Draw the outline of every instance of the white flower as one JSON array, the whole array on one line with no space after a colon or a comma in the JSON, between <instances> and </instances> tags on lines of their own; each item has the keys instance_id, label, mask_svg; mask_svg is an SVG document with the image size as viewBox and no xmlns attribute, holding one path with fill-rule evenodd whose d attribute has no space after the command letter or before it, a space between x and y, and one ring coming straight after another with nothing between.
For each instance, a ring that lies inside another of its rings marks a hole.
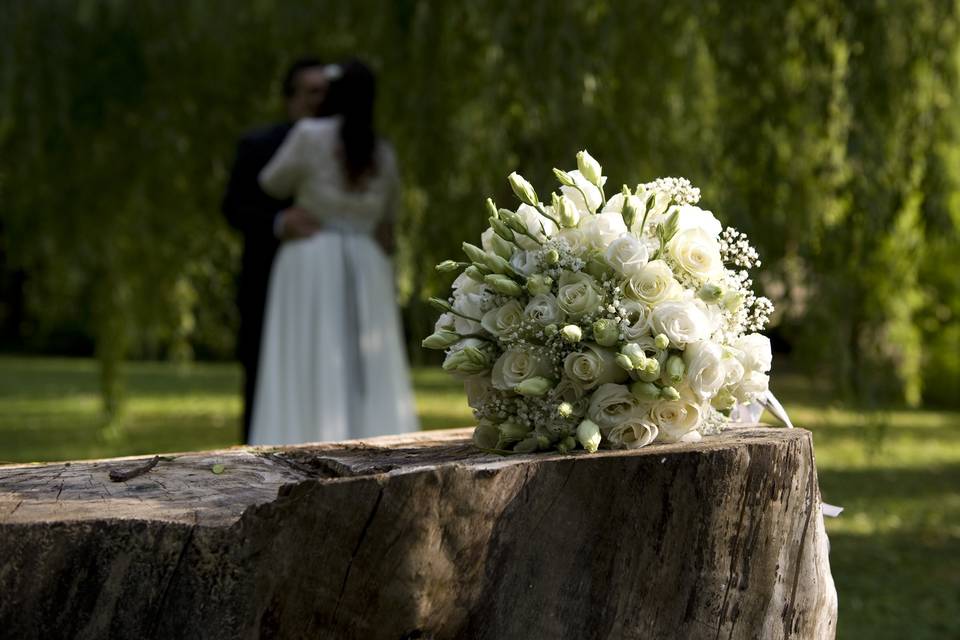
<instances>
[{"instance_id":1,"label":"white flower","mask_svg":"<svg viewBox=\"0 0 960 640\"><path fill-rule=\"evenodd\" d=\"M454 296L453 308L457 313L467 317L463 317L460 315L454 315L454 330L458 333L462 335L474 334L479 332L481 327L481 323L469 318L480 318L484 315L483 302L480 297L472 295Z\"/></svg>"},{"instance_id":2,"label":"white flower","mask_svg":"<svg viewBox=\"0 0 960 640\"><path fill-rule=\"evenodd\" d=\"M572 253L576 255L582 255L590 249L585 234L578 228L565 228L558 233L558 237L566 241Z\"/></svg>"},{"instance_id":3,"label":"white flower","mask_svg":"<svg viewBox=\"0 0 960 640\"><path fill-rule=\"evenodd\" d=\"M513 251L513 246L494 232L493 228L488 228L481 234L481 243L482 249L486 252L498 255L505 259L510 259Z\"/></svg>"},{"instance_id":4,"label":"white flower","mask_svg":"<svg viewBox=\"0 0 960 640\"><path fill-rule=\"evenodd\" d=\"M625 299L621 301L621 307L626 313L624 317L628 324L622 327L623 335L628 342L633 342L638 340L643 336L649 336L650 332L650 320L651 312L649 307L642 303L629 299Z\"/></svg>"},{"instance_id":5,"label":"white flower","mask_svg":"<svg viewBox=\"0 0 960 640\"><path fill-rule=\"evenodd\" d=\"M711 212L692 205L684 204L677 207L679 213L678 222L678 232L682 232L689 229L698 229L702 230L714 238L718 237L722 230L722 225L714 216Z\"/></svg>"},{"instance_id":6,"label":"white flower","mask_svg":"<svg viewBox=\"0 0 960 640\"><path fill-rule=\"evenodd\" d=\"M712 328L709 319L697 303L697 301L667 301L660 304L653 309L651 320L652 329L654 334L664 333L673 345L681 346L709 338Z\"/></svg>"},{"instance_id":7,"label":"white flower","mask_svg":"<svg viewBox=\"0 0 960 640\"><path fill-rule=\"evenodd\" d=\"M511 349L503 353L493 366L491 380L494 387L501 390L513 390L520 382L533 377L549 377L552 370L549 361L524 351Z\"/></svg>"},{"instance_id":8,"label":"white flower","mask_svg":"<svg viewBox=\"0 0 960 640\"><path fill-rule=\"evenodd\" d=\"M542 326L553 324L560 324L564 319L564 315L560 308L556 296L546 293L532 297L524 310L525 315Z\"/></svg>"},{"instance_id":9,"label":"white flower","mask_svg":"<svg viewBox=\"0 0 960 640\"><path fill-rule=\"evenodd\" d=\"M585 273L564 271L559 278L557 298L560 308L572 318L577 319L595 312L602 301L602 296L594 278Z\"/></svg>"},{"instance_id":10,"label":"white flower","mask_svg":"<svg viewBox=\"0 0 960 640\"><path fill-rule=\"evenodd\" d=\"M665 442L678 442L698 427L701 420L702 410L700 405L681 395L680 400L658 402L654 404L650 411L650 419L659 427L658 441Z\"/></svg>"},{"instance_id":11,"label":"white flower","mask_svg":"<svg viewBox=\"0 0 960 640\"><path fill-rule=\"evenodd\" d=\"M584 234L587 244L595 250L604 251L615 240L623 234L629 233L620 213L614 212L607 212L585 217L580 221L578 229Z\"/></svg>"},{"instance_id":12,"label":"white flower","mask_svg":"<svg viewBox=\"0 0 960 640\"><path fill-rule=\"evenodd\" d=\"M680 267L689 274L703 281L719 277L723 272L723 264L718 243L716 239L700 228L691 228L677 233L668 245L668 251Z\"/></svg>"},{"instance_id":13,"label":"white flower","mask_svg":"<svg viewBox=\"0 0 960 640\"><path fill-rule=\"evenodd\" d=\"M482 349L486 347L488 343L486 341L475 338L465 338L452 346L448 349L444 362L444 366L458 358L457 354L467 348ZM482 373L485 375L489 368L487 364L483 369L476 372L465 373L461 371L444 368L449 371L453 375L460 378L465 378L475 377L476 373Z\"/></svg>"},{"instance_id":14,"label":"white flower","mask_svg":"<svg viewBox=\"0 0 960 640\"><path fill-rule=\"evenodd\" d=\"M524 309L518 300L512 299L501 307L493 309L487 312L482 318L481 324L483 328L491 334L498 337L502 335L510 333L518 329L523 320Z\"/></svg>"},{"instance_id":15,"label":"white flower","mask_svg":"<svg viewBox=\"0 0 960 640\"><path fill-rule=\"evenodd\" d=\"M476 409L481 407L497 396L497 392L493 387L488 378L478 376L464 380L464 386L468 401L468 405L472 408Z\"/></svg>"},{"instance_id":16,"label":"white flower","mask_svg":"<svg viewBox=\"0 0 960 640\"><path fill-rule=\"evenodd\" d=\"M577 186L562 186L560 189L561 193L570 199L581 215L594 213L602 202L602 196L598 187L593 184L583 176L579 170L574 170L567 173Z\"/></svg>"},{"instance_id":17,"label":"white flower","mask_svg":"<svg viewBox=\"0 0 960 640\"><path fill-rule=\"evenodd\" d=\"M519 272L525 276L529 276L533 274L538 270L539 262L535 251L516 251L509 259L509 263Z\"/></svg>"},{"instance_id":18,"label":"white flower","mask_svg":"<svg viewBox=\"0 0 960 640\"><path fill-rule=\"evenodd\" d=\"M448 312L440 315L440 316L436 322L434 330L436 332L444 330L451 331L455 329L455 320L456 316L452 313Z\"/></svg>"},{"instance_id":19,"label":"white flower","mask_svg":"<svg viewBox=\"0 0 960 640\"><path fill-rule=\"evenodd\" d=\"M607 434L607 439L614 448L637 449L645 446L651 443L657 438L659 431L658 427L647 417L628 417L621 423L611 428Z\"/></svg>"},{"instance_id":20,"label":"white flower","mask_svg":"<svg viewBox=\"0 0 960 640\"><path fill-rule=\"evenodd\" d=\"M652 192L646 190L637 194L638 199L641 201L641 205L638 209L638 215L634 223L633 231L643 233L647 230L640 228L644 218L646 201L653 195L653 200L650 211L646 215L646 225L647 229L652 229L655 225L664 221L671 201L671 195L660 191Z\"/></svg>"},{"instance_id":21,"label":"white flower","mask_svg":"<svg viewBox=\"0 0 960 640\"><path fill-rule=\"evenodd\" d=\"M683 353L683 360L686 367L686 378L691 390L701 401L711 399L726 382L728 373L725 365L723 351L720 346L712 342L702 340L688 345Z\"/></svg>"},{"instance_id":22,"label":"white flower","mask_svg":"<svg viewBox=\"0 0 960 640\"><path fill-rule=\"evenodd\" d=\"M516 211L516 213L524 224L529 234L537 238L538 242L522 234L515 234L515 242L520 248L528 250L536 250L540 248L541 244L557 232L557 227L552 221L542 215L533 207L526 204L521 204Z\"/></svg>"},{"instance_id":23,"label":"white flower","mask_svg":"<svg viewBox=\"0 0 960 640\"><path fill-rule=\"evenodd\" d=\"M749 403L759 396L766 393L769 387L769 375L755 370L746 372L738 384L733 388L732 392L734 396L740 403L745 404Z\"/></svg>"},{"instance_id":24,"label":"white flower","mask_svg":"<svg viewBox=\"0 0 960 640\"><path fill-rule=\"evenodd\" d=\"M622 215L623 210L625 203L629 202L638 213L639 217L642 218L644 211L643 212L644 202L638 197L633 195L625 196L619 192L609 198L601 211L604 213L611 212L615 212Z\"/></svg>"},{"instance_id":25,"label":"white flower","mask_svg":"<svg viewBox=\"0 0 960 640\"><path fill-rule=\"evenodd\" d=\"M628 387L620 384L607 383L599 386L592 394L587 416L599 426L601 430L605 433L628 418L639 418L645 413L638 400L630 391Z\"/></svg>"},{"instance_id":26,"label":"white flower","mask_svg":"<svg viewBox=\"0 0 960 640\"><path fill-rule=\"evenodd\" d=\"M586 391L605 383L626 381L629 374L615 363L616 352L591 343L585 343L581 351L568 354L564 361L564 373L576 386Z\"/></svg>"},{"instance_id":27,"label":"white flower","mask_svg":"<svg viewBox=\"0 0 960 640\"><path fill-rule=\"evenodd\" d=\"M633 299L645 303L651 306L657 305L665 301L679 297L683 289L675 279L669 266L662 260L654 260L647 263L637 270L627 281L624 294Z\"/></svg>"},{"instance_id":28,"label":"white flower","mask_svg":"<svg viewBox=\"0 0 960 640\"><path fill-rule=\"evenodd\" d=\"M768 372L772 366L772 356L769 338L760 334L753 333L745 335L736 340L732 345L738 352L738 357L746 371Z\"/></svg>"},{"instance_id":29,"label":"white flower","mask_svg":"<svg viewBox=\"0 0 960 640\"><path fill-rule=\"evenodd\" d=\"M637 273L641 267L647 263L649 255L647 247L631 234L624 234L610 242L605 255L608 264L621 275L629 277Z\"/></svg>"}]
</instances>

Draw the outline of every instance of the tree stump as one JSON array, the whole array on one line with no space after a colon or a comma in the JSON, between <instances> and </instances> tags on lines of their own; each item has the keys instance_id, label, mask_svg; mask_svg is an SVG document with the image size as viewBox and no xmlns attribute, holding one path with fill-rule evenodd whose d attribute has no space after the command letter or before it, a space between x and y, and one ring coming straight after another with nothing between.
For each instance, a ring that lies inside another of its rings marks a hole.
<instances>
[{"instance_id":1,"label":"tree stump","mask_svg":"<svg viewBox=\"0 0 960 640\"><path fill-rule=\"evenodd\" d=\"M640 450L568 455L542 454L499 457L472 449L467 429L359 441L280 448L244 448L178 455L120 483L109 480L110 471L128 472L149 458L0 467L0 636L15 638L171 638L520 639L833 638L837 601L829 566L810 432L753 426L731 429L696 444L654 445Z\"/></svg>"}]
</instances>

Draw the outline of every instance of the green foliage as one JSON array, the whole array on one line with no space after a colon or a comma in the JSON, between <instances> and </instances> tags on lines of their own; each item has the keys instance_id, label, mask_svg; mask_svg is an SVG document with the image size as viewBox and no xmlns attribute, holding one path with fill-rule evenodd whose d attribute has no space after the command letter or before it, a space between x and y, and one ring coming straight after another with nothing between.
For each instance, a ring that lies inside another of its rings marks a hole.
<instances>
[{"instance_id":1,"label":"green foliage","mask_svg":"<svg viewBox=\"0 0 960 640\"><path fill-rule=\"evenodd\" d=\"M126 355L179 357L229 354L234 316L231 287L240 247L216 211L235 141L242 130L279 117L278 81L288 61L311 49L330 60L354 53L369 59L381 74L379 121L400 152L406 186L397 264L401 296L412 345L429 332L433 314L422 301L443 291L450 278L432 269L442 259L459 256L460 241L475 238L485 223L484 197L512 206L506 175L516 169L540 187L551 183L554 164L569 168L576 150L588 147L615 183L684 174L704 190L704 206L752 236L764 259L763 289L779 306L780 331L814 367L834 374L835 387L872 401L920 400L925 382L936 399L947 399L960 383L960 359L955 354L960 295L953 279L960 257L949 249L959 238L957 94L958 14L954 1L857 2L781 0L755 4L748 12L733 0L560 3L543 1L287 3L270 0L190 3L40 0L0 6L0 240L12 268L25 270L32 319L85 326L104 364L106 398L116 395L111 366Z\"/></svg>"}]
</instances>

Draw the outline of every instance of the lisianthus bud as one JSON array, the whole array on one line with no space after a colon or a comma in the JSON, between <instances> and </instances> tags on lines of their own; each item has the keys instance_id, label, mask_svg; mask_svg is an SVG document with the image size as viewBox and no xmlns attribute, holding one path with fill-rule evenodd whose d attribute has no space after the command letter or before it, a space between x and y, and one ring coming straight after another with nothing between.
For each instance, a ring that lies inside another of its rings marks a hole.
<instances>
[{"instance_id":1,"label":"lisianthus bud","mask_svg":"<svg viewBox=\"0 0 960 640\"><path fill-rule=\"evenodd\" d=\"M504 295L515 297L520 296L523 292L522 288L514 281L507 276L499 274L491 274L484 277L484 281L496 291Z\"/></svg>"},{"instance_id":2,"label":"lisianthus bud","mask_svg":"<svg viewBox=\"0 0 960 640\"><path fill-rule=\"evenodd\" d=\"M446 260L436 265L436 271L443 273L447 273L455 271L461 267L462 263L457 262L452 260Z\"/></svg>"},{"instance_id":3,"label":"lisianthus bud","mask_svg":"<svg viewBox=\"0 0 960 640\"><path fill-rule=\"evenodd\" d=\"M670 381L675 384L682 382L686 367L682 357L676 355L672 355L667 359L666 366L666 372Z\"/></svg>"},{"instance_id":4,"label":"lisianthus bud","mask_svg":"<svg viewBox=\"0 0 960 640\"><path fill-rule=\"evenodd\" d=\"M598 280L604 280L612 271L608 264L604 260L600 254L592 254L583 270Z\"/></svg>"},{"instance_id":5,"label":"lisianthus bud","mask_svg":"<svg viewBox=\"0 0 960 640\"><path fill-rule=\"evenodd\" d=\"M489 238L490 245L494 253L501 258L508 260L510 259L513 253L513 245L495 233Z\"/></svg>"},{"instance_id":6,"label":"lisianthus bud","mask_svg":"<svg viewBox=\"0 0 960 640\"><path fill-rule=\"evenodd\" d=\"M495 204L492 199L488 197L485 202L485 205L487 210L488 216L495 218L499 217L498 216L498 210Z\"/></svg>"},{"instance_id":7,"label":"lisianthus bud","mask_svg":"<svg viewBox=\"0 0 960 640\"><path fill-rule=\"evenodd\" d=\"M593 453L597 451L601 440L601 435L600 430L597 424L589 420L583 420L577 428L577 439L586 451Z\"/></svg>"},{"instance_id":8,"label":"lisianthus bud","mask_svg":"<svg viewBox=\"0 0 960 640\"><path fill-rule=\"evenodd\" d=\"M679 208L674 207L666 221L661 226L660 233L662 242L665 244L671 240L677 232L679 227Z\"/></svg>"},{"instance_id":9,"label":"lisianthus bud","mask_svg":"<svg viewBox=\"0 0 960 640\"><path fill-rule=\"evenodd\" d=\"M577 152L577 160L578 168L583 176L593 184L597 186L601 186L602 172L601 165L585 150Z\"/></svg>"},{"instance_id":10,"label":"lisianthus bud","mask_svg":"<svg viewBox=\"0 0 960 640\"><path fill-rule=\"evenodd\" d=\"M666 349L669 345L669 339L666 334L660 333L655 337L654 342L656 348L661 350Z\"/></svg>"},{"instance_id":11,"label":"lisianthus bud","mask_svg":"<svg viewBox=\"0 0 960 640\"><path fill-rule=\"evenodd\" d=\"M630 386L631 393L638 399L642 401L648 402L656 400L660 398L660 391L657 386L650 382L637 381Z\"/></svg>"},{"instance_id":12,"label":"lisianthus bud","mask_svg":"<svg viewBox=\"0 0 960 640\"><path fill-rule=\"evenodd\" d=\"M557 413L563 418L569 418L573 413L573 406L568 402L562 402L557 408Z\"/></svg>"},{"instance_id":13,"label":"lisianthus bud","mask_svg":"<svg viewBox=\"0 0 960 640\"><path fill-rule=\"evenodd\" d=\"M473 441L476 446L483 449L496 449L500 438L500 431L496 425L482 421L475 429L473 433Z\"/></svg>"},{"instance_id":14,"label":"lisianthus bud","mask_svg":"<svg viewBox=\"0 0 960 640\"><path fill-rule=\"evenodd\" d=\"M539 447L539 443L538 438L533 435L522 440L515 445L513 449L514 452L523 454L536 452Z\"/></svg>"},{"instance_id":15,"label":"lisianthus bud","mask_svg":"<svg viewBox=\"0 0 960 640\"><path fill-rule=\"evenodd\" d=\"M538 444L538 448L541 450L545 450L549 448L551 444L551 440L548 436L541 433L537 433L536 437Z\"/></svg>"},{"instance_id":16,"label":"lisianthus bud","mask_svg":"<svg viewBox=\"0 0 960 640\"><path fill-rule=\"evenodd\" d=\"M638 371L638 377L643 381L648 382L652 382L656 380L660 377L660 362L655 358L647 358L645 365L642 369Z\"/></svg>"},{"instance_id":17,"label":"lisianthus bud","mask_svg":"<svg viewBox=\"0 0 960 640\"><path fill-rule=\"evenodd\" d=\"M462 242L462 249L470 261L474 263L486 264L486 253L480 248L468 242Z\"/></svg>"},{"instance_id":18,"label":"lisianthus bud","mask_svg":"<svg viewBox=\"0 0 960 640\"><path fill-rule=\"evenodd\" d=\"M553 382L547 378L539 377L531 377L521 382L514 387L514 391L520 395L538 397L547 393L553 387Z\"/></svg>"},{"instance_id":19,"label":"lisianthus bud","mask_svg":"<svg viewBox=\"0 0 960 640\"><path fill-rule=\"evenodd\" d=\"M550 293L553 281L549 276L542 274L535 274L527 278L526 285L527 291L533 296Z\"/></svg>"},{"instance_id":20,"label":"lisianthus bud","mask_svg":"<svg viewBox=\"0 0 960 640\"><path fill-rule=\"evenodd\" d=\"M538 206L539 200L535 191L530 183L516 172L512 172L508 178L511 187L517 197L524 203L533 206Z\"/></svg>"},{"instance_id":21,"label":"lisianthus bud","mask_svg":"<svg viewBox=\"0 0 960 640\"><path fill-rule=\"evenodd\" d=\"M560 169L554 168L553 172L555 176L562 186L573 187L577 185L576 184L572 177L566 172Z\"/></svg>"},{"instance_id":22,"label":"lisianthus bud","mask_svg":"<svg viewBox=\"0 0 960 640\"><path fill-rule=\"evenodd\" d=\"M485 354L476 348L468 347L457 352L451 354L444 362L442 366L444 370L453 372L454 371L468 376L483 373L489 369L489 361Z\"/></svg>"},{"instance_id":23,"label":"lisianthus bud","mask_svg":"<svg viewBox=\"0 0 960 640\"><path fill-rule=\"evenodd\" d=\"M719 411L724 412L728 412L732 410L736 403L736 399L728 388L722 388L711 400L712 406Z\"/></svg>"},{"instance_id":24,"label":"lisianthus bud","mask_svg":"<svg viewBox=\"0 0 960 640\"><path fill-rule=\"evenodd\" d=\"M565 325L560 331L563 340L569 343L578 343L582 338L582 331L579 326L570 324L571 325Z\"/></svg>"},{"instance_id":25,"label":"lisianthus bud","mask_svg":"<svg viewBox=\"0 0 960 640\"><path fill-rule=\"evenodd\" d=\"M631 361L634 369L644 369L648 364L649 360L647 358L641 346L635 343L627 343L621 349L621 354L627 356Z\"/></svg>"},{"instance_id":26,"label":"lisianthus bud","mask_svg":"<svg viewBox=\"0 0 960 640\"><path fill-rule=\"evenodd\" d=\"M523 234L528 231L524 222L517 213L508 209L502 208L498 211L500 220L513 232Z\"/></svg>"},{"instance_id":27,"label":"lisianthus bud","mask_svg":"<svg viewBox=\"0 0 960 640\"><path fill-rule=\"evenodd\" d=\"M594 337L594 341L602 346L607 347L613 346L618 342L620 330L618 324L613 320L606 318L602 318L595 321L592 326Z\"/></svg>"},{"instance_id":28,"label":"lisianthus bud","mask_svg":"<svg viewBox=\"0 0 960 640\"><path fill-rule=\"evenodd\" d=\"M517 442L527 437L531 430L525 426L511 421L507 421L499 425L501 441L510 442Z\"/></svg>"},{"instance_id":29,"label":"lisianthus bud","mask_svg":"<svg viewBox=\"0 0 960 640\"><path fill-rule=\"evenodd\" d=\"M740 307L741 307L744 301L744 293L737 291L725 293L722 299L722 306L729 311L735 311Z\"/></svg>"},{"instance_id":30,"label":"lisianthus bud","mask_svg":"<svg viewBox=\"0 0 960 640\"><path fill-rule=\"evenodd\" d=\"M561 226L571 228L576 227L580 219L580 214L578 210L571 199L566 196L562 196L558 198L558 202L555 206L556 214Z\"/></svg>"},{"instance_id":31,"label":"lisianthus bud","mask_svg":"<svg viewBox=\"0 0 960 640\"><path fill-rule=\"evenodd\" d=\"M477 282L484 282L485 275L476 265L471 265L466 268L464 272L468 277Z\"/></svg>"},{"instance_id":32,"label":"lisianthus bud","mask_svg":"<svg viewBox=\"0 0 960 640\"><path fill-rule=\"evenodd\" d=\"M489 252L485 254L485 263L492 272L499 274L503 274L513 272L509 262L499 255Z\"/></svg>"},{"instance_id":33,"label":"lisianthus bud","mask_svg":"<svg viewBox=\"0 0 960 640\"><path fill-rule=\"evenodd\" d=\"M547 264L552 266L558 264L560 256L558 252L554 249L550 249L545 254L544 258Z\"/></svg>"},{"instance_id":34,"label":"lisianthus bud","mask_svg":"<svg viewBox=\"0 0 960 640\"><path fill-rule=\"evenodd\" d=\"M723 297L724 293L723 289L717 285L708 283L702 286L697 293L698 297L702 300L709 303L714 303L719 301Z\"/></svg>"},{"instance_id":35,"label":"lisianthus bud","mask_svg":"<svg viewBox=\"0 0 960 640\"><path fill-rule=\"evenodd\" d=\"M442 312L448 312L452 311L452 307L448 301L438 298L433 297L428 300L429 304Z\"/></svg>"},{"instance_id":36,"label":"lisianthus bud","mask_svg":"<svg viewBox=\"0 0 960 640\"><path fill-rule=\"evenodd\" d=\"M633 225L637 218L638 214L637 208L635 204L635 198L630 196L624 197L624 204L621 213L625 225L627 229L632 229Z\"/></svg>"},{"instance_id":37,"label":"lisianthus bud","mask_svg":"<svg viewBox=\"0 0 960 640\"><path fill-rule=\"evenodd\" d=\"M573 436L568 436L561 440L556 447L558 452L562 453L566 453L576 448L577 441L575 440Z\"/></svg>"},{"instance_id":38,"label":"lisianthus bud","mask_svg":"<svg viewBox=\"0 0 960 640\"><path fill-rule=\"evenodd\" d=\"M633 371L635 367L633 361L626 355L621 353L616 355L615 360L616 364L626 371Z\"/></svg>"},{"instance_id":39,"label":"lisianthus bud","mask_svg":"<svg viewBox=\"0 0 960 640\"><path fill-rule=\"evenodd\" d=\"M680 399L680 395L676 388L672 386L666 386L661 389L661 394L662 398L671 401Z\"/></svg>"},{"instance_id":40,"label":"lisianthus bud","mask_svg":"<svg viewBox=\"0 0 960 640\"><path fill-rule=\"evenodd\" d=\"M491 217L489 220L490 224L496 235L509 242L513 242L515 238L513 231L501 220L497 218Z\"/></svg>"},{"instance_id":41,"label":"lisianthus bud","mask_svg":"<svg viewBox=\"0 0 960 640\"><path fill-rule=\"evenodd\" d=\"M558 332L558 327L554 324L550 324L545 326L543 330L545 337L550 338Z\"/></svg>"},{"instance_id":42,"label":"lisianthus bud","mask_svg":"<svg viewBox=\"0 0 960 640\"><path fill-rule=\"evenodd\" d=\"M440 330L430 335L422 341L422 347L430 349L441 350L450 347L461 339L460 335L454 332L445 330Z\"/></svg>"}]
</instances>

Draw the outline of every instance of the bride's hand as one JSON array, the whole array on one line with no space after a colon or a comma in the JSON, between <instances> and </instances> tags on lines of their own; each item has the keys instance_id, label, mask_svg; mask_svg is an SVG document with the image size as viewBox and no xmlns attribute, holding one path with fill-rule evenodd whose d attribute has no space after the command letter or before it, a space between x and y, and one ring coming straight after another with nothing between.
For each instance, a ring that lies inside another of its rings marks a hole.
<instances>
[{"instance_id":1,"label":"bride's hand","mask_svg":"<svg viewBox=\"0 0 960 640\"><path fill-rule=\"evenodd\" d=\"M280 226L280 237L284 240L290 240L299 239L311 236L321 230L321 224L304 209L297 207L291 207L283 211Z\"/></svg>"}]
</instances>

